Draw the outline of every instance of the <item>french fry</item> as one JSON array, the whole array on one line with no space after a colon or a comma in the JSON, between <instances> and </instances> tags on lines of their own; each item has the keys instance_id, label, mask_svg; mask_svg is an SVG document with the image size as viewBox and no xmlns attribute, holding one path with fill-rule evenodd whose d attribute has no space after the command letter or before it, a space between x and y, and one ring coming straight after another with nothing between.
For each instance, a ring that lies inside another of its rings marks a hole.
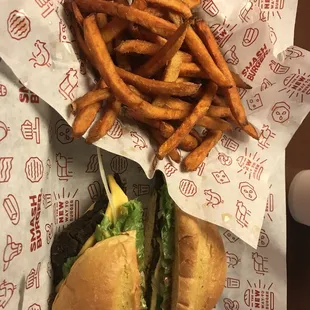
<instances>
[{"instance_id":1,"label":"french fry","mask_svg":"<svg viewBox=\"0 0 310 310\"><path fill-rule=\"evenodd\" d=\"M123 69L130 72L132 71L132 68L127 56L127 55L122 54L118 52L115 53L115 58L117 66L118 66ZM115 44L118 45L122 42L122 34L115 39Z\"/></svg>"},{"instance_id":2,"label":"french fry","mask_svg":"<svg viewBox=\"0 0 310 310\"><path fill-rule=\"evenodd\" d=\"M232 115L230 110L229 107L211 106L210 107L207 113L208 116L218 118L230 118Z\"/></svg>"},{"instance_id":3,"label":"french fry","mask_svg":"<svg viewBox=\"0 0 310 310\"><path fill-rule=\"evenodd\" d=\"M182 83L167 82L155 80L147 79L140 76L127 71L120 68L115 68L120 77L127 83L134 86L138 89L142 91L150 94L159 95L163 95L186 96L190 96L196 93L201 85L188 82Z\"/></svg>"},{"instance_id":4,"label":"french fry","mask_svg":"<svg viewBox=\"0 0 310 310\"><path fill-rule=\"evenodd\" d=\"M164 143L166 141L165 138L163 138L158 130L153 128L150 128L150 132L155 141L160 145ZM170 158L177 163L180 163L181 159L180 155L177 150L176 148L174 149L173 149L166 155Z\"/></svg>"},{"instance_id":5,"label":"french fry","mask_svg":"<svg viewBox=\"0 0 310 310\"><path fill-rule=\"evenodd\" d=\"M248 124L247 124L242 128L248 135L257 140L259 140L259 136L256 129L255 128L249 121Z\"/></svg>"},{"instance_id":6,"label":"french fry","mask_svg":"<svg viewBox=\"0 0 310 310\"><path fill-rule=\"evenodd\" d=\"M101 116L95 123L90 130L86 139L86 143L90 144L95 142L104 137L107 133L112 127L118 116L120 112L121 107L121 103L117 100L113 100L112 102L107 102L106 106L104 108Z\"/></svg>"},{"instance_id":7,"label":"french fry","mask_svg":"<svg viewBox=\"0 0 310 310\"><path fill-rule=\"evenodd\" d=\"M146 117L153 119L153 118L166 119L179 119L180 113L176 110L172 110L164 108L156 107L145 101L130 90L120 77L109 54L105 43L102 38L95 19L95 15L90 15L84 19L84 33L86 44L96 60L97 69L104 80L113 93L114 96L121 102L134 110L138 110ZM119 67L118 71L121 70L127 72Z\"/></svg>"},{"instance_id":8,"label":"french fry","mask_svg":"<svg viewBox=\"0 0 310 310\"><path fill-rule=\"evenodd\" d=\"M96 21L98 26L100 30L108 23L107 15L104 13L97 13L96 16Z\"/></svg>"},{"instance_id":9,"label":"french fry","mask_svg":"<svg viewBox=\"0 0 310 310\"><path fill-rule=\"evenodd\" d=\"M218 66L228 79L232 86L231 88L223 90L228 100L227 101L232 113L236 120L240 125L242 127L248 124L244 107L243 107L235 82L233 78L226 62L223 56L220 51L212 32L209 27L204 21L200 20L201 21L196 21L195 27L197 32L204 43L210 52L214 60Z\"/></svg>"},{"instance_id":10,"label":"french fry","mask_svg":"<svg viewBox=\"0 0 310 310\"><path fill-rule=\"evenodd\" d=\"M183 21L182 16L174 12L170 12L172 11L168 12L169 19L177 26L179 27L182 23Z\"/></svg>"},{"instance_id":11,"label":"french fry","mask_svg":"<svg viewBox=\"0 0 310 310\"><path fill-rule=\"evenodd\" d=\"M173 34L177 28L175 25L161 18L152 15L146 12L130 7L115 3L102 0L77 0L79 6L81 10L89 13L94 12L102 12L125 19L129 21L140 25L163 37L167 38ZM205 71L215 83L222 87L229 87L233 84L229 83L223 73L219 70L202 41L189 25L186 36L185 41L192 53Z\"/></svg>"},{"instance_id":12,"label":"french fry","mask_svg":"<svg viewBox=\"0 0 310 310\"><path fill-rule=\"evenodd\" d=\"M162 7L170 9L168 10L172 10L175 12L179 13L187 19L193 16L192 15L190 8L184 2L177 0L147 0L148 3L150 3L161 6Z\"/></svg>"},{"instance_id":13,"label":"french fry","mask_svg":"<svg viewBox=\"0 0 310 310\"><path fill-rule=\"evenodd\" d=\"M200 0L182 0L183 2L187 4L189 8L193 9L194 8L200 4Z\"/></svg>"},{"instance_id":14,"label":"french fry","mask_svg":"<svg viewBox=\"0 0 310 310\"><path fill-rule=\"evenodd\" d=\"M221 138L222 134L222 132L217 130L218 131L209 131L206 136L203 142L193 151L184 159L183 163L183 167L184 167L186 171L195 171L207 156L212 148L216 145Z\"/></svg>"},{"instance_id":15,"label":"french fry","mask_svg":"<svg viewBox=\"0 0 310 310\"><path fill-rule=\"evenodd\" d=\"M152 56L158 52L161 48L162 47L161 45L146 41L142 40L128 40L121 42L115 49L116 51L121 53L124 54L130 53L131 54L138 54ZM193 58L190 54L182 51L179 51L175 54L180 56L182 60L182 62L191 62Z\"/></svg>"},{"instance_id":16,"label":"french fry","mask_svg":"<svg viewBox=\"0 0 310 310\"><path fill-rule=\"evenodd\" d=\"M223 107L227 107L227 105L224 98L217 95L215 95L215 96L212 103L217 106Z\"/></svg>"},{"instance_id":17,"label":"french fry","mask_svg":"<svg viewBox=\"0 0 310 310\"><path fill-rule=\"evenodd\" d=\"M78 24L81 29L83 29L83 24L84 18L76 3L73 0L72 5L72 11L76 21L77 21Z\"/></svg>"},{"instance_id":18,"label":"french fry","mask_svg":"<svg viewBox=\"0 0 310 310\"><path fill-rule=\"evenodd\" d=\"M84 109L88 106L93 104L97 102L100 102L108 98L111 94L108 88L104 88L106 89L98 89L90 91L81 97L77 99L71 103L71 110L73 114L79 114L80 111Z\"/></svg>"},{"instance_id":19,"label":"french fry","mask_svg":"<svg viewBox=\"0 0 310 310\"><path fill-rule=\"evenodd\" d=\"M175 32L167 41L165 45L152 57L136 71L137 74L144 77L148 77L148 78L152 76L156 73L163 67L164 67L167 62L171 60L171 59L181 47L184 41L186 33L189 24L188 22L181 25Z\"/></svg>"},{"instance_id":20,"label":"french fry","mask_svg":"<svg viewBox=\"0 0 310 310\"><path fill-rule=\"evenodd\" d=\"M72 126L72 136L76 138L78 138L82 137L91 125L93 122L97 114L101 107L101 103L100 102L96 102L92 104L79 111L76 116Z\"/></svg>"},{"instance_id":21,"label":"french fry","mask_svg":"<svg viewBox=\"0 0 310 310\"><path fill-rule=\"evenodd\" d=\"M167 40L164 38L158 35L151 32L152 31L147 30L140 26L135 24L130 24L129 26L129 30L133 38L138 40L150 42L156 44L160 46L160 47L166 44Z\"/></svg>"},{"instance_id":22,"label":"french fry","mask_svg":"<svg viewBox=\"0 0 310 310\"><path fill-rule=\"evenodd\" d=\"M225 131L231 131L232 129L232 125L228 122L219 118L215 118L208 116L204 116L199 120L197 121L196 125L198 125L207 128L207 129Z\"/></svg>"},{"instance_id":23,"label":"french fry","mask_svg":"<svg viewBox=\"0 0 310 310\"><path fill-rule=\"evenodd\" d=\"M206 87L204 95L194 108L191 113L182 123L176 130L173 135L162 144L159 149L157 155L159 159L163 158L173 149L177 147L185 135L189 134L199 119L201 119L206 113L208 109L217 90L217 85L211 82Z\"/></svg>"},{"instance_id":24,"label":"french fry","mask_svg":"<svg viewBox=\"0 0 310 310\"><path fill-rule=\"evenodd\" d=\"M231 71L231 74L235 82L237 87L239 88L246 89L252 89L252 87L243 81L239 74L234 73L236 72Z\"/></svg>"},{"instance_id":25,"label":"french fry","mask_svg":"<svg viewBox=\"0 0 310 310\"><path fill-rule=\"evenodd\" d=\"M165 16L164 12L158 8L154 7L148 7L144 10L147 12L155 16L162 18L166 17Z\"/></svg>"}]
</instances>

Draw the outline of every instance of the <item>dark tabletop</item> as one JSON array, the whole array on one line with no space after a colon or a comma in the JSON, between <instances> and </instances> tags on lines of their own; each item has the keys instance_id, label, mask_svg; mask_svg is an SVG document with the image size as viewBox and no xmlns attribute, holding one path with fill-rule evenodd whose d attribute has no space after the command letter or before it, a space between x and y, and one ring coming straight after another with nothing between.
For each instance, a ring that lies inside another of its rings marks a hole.
<instances>
[{"instance_id":1,"label":"dark tabletop","mask_svg":"<svg viewBox=\"0 0 310 310\"><path fill-rule=\"evenodd\" d=\"M310 310L310 227L299 224L294 221L288 212L287 220L288 228L288 236L287 243L288 255L287 259L288 275L288 310ZM291 141L286 152L286 185L288 189L293 178L299 171L310 168L310 116L309 114ZM295 44L310 51L310 38L309 31L310 27L309 0L299 0L296 29L295 27Z\"/></svg>"}]
</instances>

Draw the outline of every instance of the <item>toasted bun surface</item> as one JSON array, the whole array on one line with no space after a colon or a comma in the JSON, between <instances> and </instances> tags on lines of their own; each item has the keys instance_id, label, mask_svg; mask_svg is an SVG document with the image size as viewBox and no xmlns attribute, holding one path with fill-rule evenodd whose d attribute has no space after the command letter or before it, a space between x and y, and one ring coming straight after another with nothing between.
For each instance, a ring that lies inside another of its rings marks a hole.
<instances>
[{"instance_id":1,"label":"toasted bun surface","mask_svg":"<svg viewBox=\"0 0 310 310\"><path fill-rule=\"evenodd\" d=\"M176 245L175 260L173 268L172 310L206 310L213 309L219 298L223 290L226 276L226 255L222 239L215 225L193 217L176 208Z\"/></svg>"},{"instance_id":2,"label":"toasted bun surface","mask_svg":"<svg viewBox=\"0 0 310 310\"><path fill-rule=\"evenodd\" d=\"M51 310L100 310L126 310L131 309L136 310L140 309L140 298L141 294L140 287L140 277L137 260L136 243L135 233L130 232L129 234L116 236L105 240L98 243L93 247L87 250L74 264L69 274L56 297Z\"/></svg>"}]
</instances>

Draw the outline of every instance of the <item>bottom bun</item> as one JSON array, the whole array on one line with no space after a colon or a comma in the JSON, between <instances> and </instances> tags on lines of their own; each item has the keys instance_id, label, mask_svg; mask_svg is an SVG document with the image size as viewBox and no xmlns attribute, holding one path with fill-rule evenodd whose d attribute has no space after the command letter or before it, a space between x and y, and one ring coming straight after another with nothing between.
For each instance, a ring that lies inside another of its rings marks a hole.
<instances>
[{"instance_id":1,"label":"bottom bun","mask_svg":"<svg viewBox=\"0 0 310 310\"><path fill-rule=\"evenodd\" d=\"M140 277L137 260L136 243L135 233L130 233L109 238L96 244L95 246L87 250L74 264L68 276L61 287L60 290L53 303L52 310L93 310L97 309L108 310L126 310L131 309L136 310L140 309L140 299L141 295L140 282Z\"/></svg>"},{"instance_id":2,"label":"bottom bun","mask_svg":"<svg viewBox=\"0 0 310 310\"><path fill-rule=\"evenodd\" d=\"M172 310L206 310L213 309L223 291L225 283L227 267L226 260L226 255L222 239L216 226L212 224L193 217L185 213L178 208L176 210L176 247L175 260L173 268Z\"/></svg>"}]
</instances>

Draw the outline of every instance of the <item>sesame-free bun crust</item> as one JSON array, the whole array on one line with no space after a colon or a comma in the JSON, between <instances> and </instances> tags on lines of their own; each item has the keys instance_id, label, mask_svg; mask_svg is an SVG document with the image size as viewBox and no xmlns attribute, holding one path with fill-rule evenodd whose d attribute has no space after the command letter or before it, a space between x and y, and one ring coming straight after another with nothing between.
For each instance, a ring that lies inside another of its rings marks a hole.
<instances>
[{"instance_id":1,"label":"sesame-free bun crust","mask_svg":"<svg viewBox=\"0 0 310 310\"><path fill-rule=\"evenodd\" d=\"M140 287L140 277L137 260L135 231L130 233L113 237L97 243L94 247L87 249L85 253L79 257L72 267L70 272L60 289L60 290L53 303L52 310L136 310L140 309L140 298L141 294Z\"/></svg>"},{"instance_id":2,"label":"sesame-free bun crust","mask_svg":"<svg viewBox=\"0 0 310 310\"><path fill-rule=\"evenodd\" d=\"M176 245L175 260L173 268L172 310L210 310L214 307L223 291L225 282L227 265L226 264L226 255L222 239L216 226L212 224L193 217L176 208Z\"/></svg>"}]
</instances>

